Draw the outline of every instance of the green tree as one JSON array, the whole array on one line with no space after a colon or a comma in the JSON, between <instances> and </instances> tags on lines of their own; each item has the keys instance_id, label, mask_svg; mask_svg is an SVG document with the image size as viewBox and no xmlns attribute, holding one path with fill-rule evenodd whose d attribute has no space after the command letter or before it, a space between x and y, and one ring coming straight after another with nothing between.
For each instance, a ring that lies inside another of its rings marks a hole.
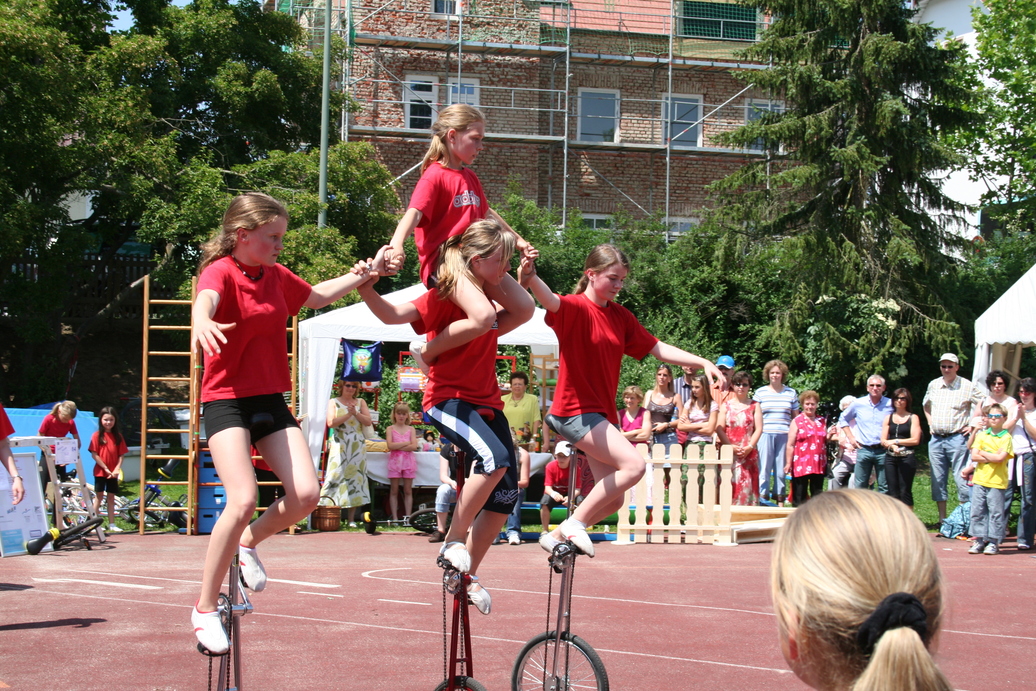
<instances>
[{"instance_id":1,"label":"green tree","mask_svg":"<svg viewBox=\"0 0 1036 691\"><path fill-rule=\"evenodd\" d=\"M1036 0L989 0L973 9L973 24L977 32L977 65L984 77L988 77L978 109L984 125L964 134L975 158L973 167L976 177L987 185L988 191L983 199L984 203L999 205L1006 211L1021 212L1015 222L1031 230L1036 222L1036 84Z\"/></svg>"},{"instance_id":2,"label":"green tree","mask_svg":"<svg viewBox=\"0 0 1036 691\"><path fill-rule=\"evenodd\" d=\"M950 349L960 344L961 334L948 306L953 300L941 278L954 267L947 255L961 244L952 230L962 207L942 193L936 174L961 163L944 140L976 122L970 110L972 81L962 44L938 42L935 28L910 22L912 14L899 0L866 0L850 3L827 0L750 0L747 4L775 18L759 42L745 50L746 56L771 67L742 73L747 83L785 103L783 110L769 112L725 138L729 144L750 147L762 139L765 155L712 186L717 198L705 228L724 236L718 251L721 262L740 261L759 252L769 253L774 262L768 271L780 274L791 290L786 302L775 309L755 346L795 362L814 359L807 351L836 356L848 366L845 372L831 371L828 377L851 375L859 382L870 372L898 370L904 353L917 345ZM855 308L869 302L896 324L891 330L873 316L858 324ZM833 298L837 308L821 307Z\"/></svg>"}]
</instances>

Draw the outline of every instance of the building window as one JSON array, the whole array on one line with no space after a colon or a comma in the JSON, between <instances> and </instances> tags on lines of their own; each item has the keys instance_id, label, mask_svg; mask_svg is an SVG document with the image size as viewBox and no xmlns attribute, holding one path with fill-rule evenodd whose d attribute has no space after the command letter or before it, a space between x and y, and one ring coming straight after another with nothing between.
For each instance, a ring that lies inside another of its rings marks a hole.
<instances>
[{"instance_id":1,"label":"building window","mask_svg":"<svg viewBox=\"0 0 1036 691\"><path fill-rule=\"evenodd\" d=\"M463 103L474 106L478 106L480 98L480 87L478 79L464 77L466 78L458 79L452 76L448 81L448 91L447 100L448 104Z\"/></svg>"},{"instance_id":2,"label":"building window","mask_svg":"<svg viewBox=\"0 0 1036 691\"><path fill-rule=\"evenodd\" d=\"M701 96L673 95L665 101L667 112L665 120L665 140L671 140L672 148L688 148L701 146L701 126L699 121L701 117Z\"/></svg>"},{"instance_id":3,"label":"building window","mask_svg":"<svg viewBox=\"0 0 1036 691\"><path fill-rule=\"evenodd\" d=\"M582 214L582 220L585 228L596 230L610 230L613 228L612 217L608 215L592 214Z\"/></svg>"},{"instance_id":4,"label":"building window","mask_svg":"<svg viewBox=\"0 0 1036 691\"><path fill-rule=\"evenodd\" d=\"M781 113L784 109L784 104L778 101L764 100L749 100L746 105L746 109L745 120L746 124L759 120L767 113ZM747 146L748 150L753 151L762 152L767 148L766 143L762 138L758 138L751 144Z\"/></svg>"},{"instance_id":5,"label":"building window","mask_svg":"<svg viewBox=\"0 0 1036 691\"><path fill-rule=\"evenodd\" d=\"M405 127L412 129L430 129L434 120L437 116L438 88L438 83L435 77L415 75L408 75L403 87L405 118Z\"/></svg>"},{"instance_id":6,"label":"building window","mask_svg":"<svg viewBox=\"0 0 1036 691\"><path fill-rule=\"evenodd\" d=\"M667 230L667 242L673 242L678 238L694 229L698 224L697 219L680 217L670 217L666 220Z\"/></svg>"},{"instance_id":7,"label":"building window","mask_svg":"<svg viewBox=\"0 0 1036 691\"><path fill-rule=\"evenodd\" d=\"M755 41L757 34L757 13L755 9L729 3L686 0L682 3L684 15L681 17L682 35L689 37L709 38L748 41Z\"/></svg>"},{"instance_id":8,"label":"building window","mask_svg":"<svg viewBox=\"0 0 1036 691\"><path fill-rule=\"evenodd\" d=\"M454 16L460 15L461 7L461 0L432 0L432 12L437 15Z\"/></svg>"},{"instance_id":9,"label":"building window","mask_svg":"<svg viewBox=\"0 0 1036 691\"><path fill-rule=\"evenodd\" d=\"M581 141L598 142L613 142L618 141L619 92L615 90L602 90L580 89L578 103L579 109L577 139Z\"/></svg>"}]
</instances>

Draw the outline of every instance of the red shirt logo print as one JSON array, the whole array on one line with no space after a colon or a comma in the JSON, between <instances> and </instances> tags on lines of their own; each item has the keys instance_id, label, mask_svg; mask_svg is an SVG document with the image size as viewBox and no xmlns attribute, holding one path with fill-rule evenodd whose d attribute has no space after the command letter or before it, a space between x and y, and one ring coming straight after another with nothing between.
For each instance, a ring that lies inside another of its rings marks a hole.
<instances>
[{"instance_id":1,"label":"red shirt logo print","mask_svg":"<svg viewBox=\"0 0 1036 691\"><path fill-rule=\"evenodd\" d=\"M453 207L458 208L465 206L470 206L481 207L481 201L477 193L467 190L453 198Z\"/></svg>"}]
</instances>

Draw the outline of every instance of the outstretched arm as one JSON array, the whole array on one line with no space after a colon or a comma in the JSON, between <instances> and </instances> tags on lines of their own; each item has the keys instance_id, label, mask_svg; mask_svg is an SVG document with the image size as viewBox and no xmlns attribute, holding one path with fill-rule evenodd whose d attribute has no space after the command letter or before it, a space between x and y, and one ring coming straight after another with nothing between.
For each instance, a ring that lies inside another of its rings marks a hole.
<instances>
[{"instance_id":1,"label":"outstretched arm","mask_svg":"<svg viewBox=\"0 0 1036 691\"><path fill-rule=\"evenodd\" d=\"M663 342L659 341L651 351L656 358L665 362L678 365L704 369L712 384L718 384L721 390L725 391L729 388L725 378L715 365L709 360Z\"/></svg>"},{"instance_id":2,"label":"outstretched arm","mask_svg":"<svg viewBox=\"0 0 1036 691\"><path fill-rule=\"evenodd\" d=\"M521 284L531 289L534 296L547 311L555 313L559 310L561 302L560 297L550 289L547 285L537 274L535 263L533 259L524 256L521 262Z\"/></svg>"},{"instance_id":3,"label":"outstretched arm","mask_svg":"<svg viewBox=\"0 0 1036 691\"><path fill-rule=\"evenodd\" d=\"M418 319L419 315L415 306L410 302L397 305L390 303L374 290L374 285L377 281L377 277L362 284L357 290L359 295L375 315L383 322L387 324L399 324L410 323Z\"/></svg>"},{"instance_id":4,"label":"outstretched arm","mask_svg":"<svg viewBox=\"0 0 1036 691\"><path fill-rule=\"evenodd\" d=\"M336 278L325 281L313 286L310 296L304 304L308 307L318 309L326 306L340 299L354 289L371 280L371 277L381 271L388 271L387 267L392 265L386 260L386 254L390 247L384 245L377 253L374 259L362 263L371 270L360 275L354 270Z\"/></svg>"},{"instance_id":5,"label":"outstretched arm","mask_svg":"<svg viewBox=\"0 0 1036 691\"><path fill-rule=\"evenodd\" d=\"M390 248L388 256L394 263L393 269L389 274L396 273L402 266L405 255L403 246L406 239L412 234L423 217L422 212L415 208L410 207L405 213L398 223L395 231L389 245Z\"/></svg>"}]
</instances>

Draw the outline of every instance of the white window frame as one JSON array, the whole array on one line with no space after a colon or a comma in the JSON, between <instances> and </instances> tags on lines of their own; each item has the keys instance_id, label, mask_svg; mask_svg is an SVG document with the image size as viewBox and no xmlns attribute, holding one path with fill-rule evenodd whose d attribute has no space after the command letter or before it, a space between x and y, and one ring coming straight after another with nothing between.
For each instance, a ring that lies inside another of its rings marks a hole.
<instances>
[{"instance_id":1,"label":"white window frame","mask_svg":"<svg viewBox=\"0 0 1036 691\"><path fill-rule=\"evenodd\" d=\"M745 124L748 124L759 118L752 118L752 112L764 111L779 113L784 111L785 105L783 101L766 99L747 99L745 109ZM747 150L759 153L764 153L764 148L761 140L757 140L745 147ZM783 145L778 149L783 152Z\"/></svg>"},{"instance_id":2,"label":"white window frame","mask_svg":"<svg viewBox=\"0 0 1036 691\"><path fill-rule=\"evenodd\" d=\"M432 17L438 19L457 19L463 11L462 0L429 0ZM440 2L444 5L453 4L453 11L440 12L435 10L437 2Z\"/></svg>"},{"instance_id":3,"label":"white window frame","mask_svg":"<svg viewBox=\"0 0 1036 691\"><path fill-rule=\"evenodd\" d=\"M671 135L672 131L676 130L678 135L687 125L682 122L674 127L672 116L672 102L687 102L694 101L698 110L695 126L696 134L693 144L689 140L675 141L671 143L671 148L702 148L703 125L701 121L704 105L702 95L690 94L678 94L674 93L663 97L663 107L665 108L664 121L663 144Z\"/></svg>"},{"instance_id":4,"label":"white window frame","mask_svg":"<svg viewBox=\"0 0 1036 691\"><path fill-rule=\"evenodd\" d=\"M459 102L478 107L480 104L480 79L471 77L463 77L459 79L451 76L448 80L445 103L448 105ZM463 87L473 87L473 93L468 97L459 93L458 86Z\"/></svg>"},{"instance_id":5,"label":"white window frame","mask_svg":"<svg viewBox=\"0 0 1036 691\"><path fill-rule=\"evenodd\" d=\"M613 216L608 214L598 214L586 213L581 215L585 225L594 230L614 230L613 220ZM607 223L598 224L602 221L606 221Z\"/></svg>"},{"instance_id":6,"label":"white window frame","mask_svg":"<svg viewBox=\"0 0 1036 691\"><path fill-rule=\"evenodd\" d=\"M577 141L601 141L614 143L620 141L621 97L619 90L611 89L579 88L578 93L577 128ZM614 122L614 130L612 140L590 140L584 139L583 126L583 111L585 96L591 94L606 94L614 96L615 109Z\"/></svg>"},{"instance_id":7,"label":"white window frame","mask_svg":"<svg viewBox=\"0 0 1036 691\"><path fill-rule=\"evenodd\" d=\"M667 242L673 242L678 238L690 232L700 225L699 219L692 217L677 217L673 216L665 219Z\"/></svg>"},{"instance_id":8,"label":"white window frame","mask_svg":"<svg viewBox=\"0 0 1036 691\"><path fill-rule=\"evenodd\" d=\"M402 87L403 91L404 115L404 127L408 129L429 129L438 116L439 94L440 83L438 77L433 75L408 74ZM428 105L431 109L430 122L428 127L417 127L412 124L412 117L425 117L412 115L411 108L415 105ZM431 92L416 92L410 87L414 82L431 85ZM428 93L429 100L425 101L419 94Z\"/></svg>"}]
</instances>

